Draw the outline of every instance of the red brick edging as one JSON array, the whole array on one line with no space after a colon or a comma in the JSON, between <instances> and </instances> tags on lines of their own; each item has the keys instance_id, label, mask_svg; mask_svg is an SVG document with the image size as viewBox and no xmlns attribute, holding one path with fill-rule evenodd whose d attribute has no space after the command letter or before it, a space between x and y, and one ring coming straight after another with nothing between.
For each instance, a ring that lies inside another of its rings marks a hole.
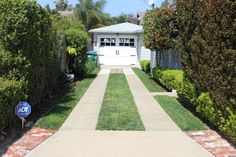
<instances>
[{"instance_id":1,"label":"red brick edging","mask_svg":"<svg viewBox=\"0 0 236 157\"><path fill-rule=\"evenodd\" d=\"M49 137L53 135L56 131L51 130L47 130L39 128L36 128L29 131L25 134L19 139L15 142L8 148L7 149L5 153L2 157L22 157L29 153L31 151L35 148L41 143L47 139Z\"/></svg>"},{"instance_id":2,"label":"red brick edging","mask_svg":"<svg viewBox=\"0 0 236 157\"><path fill-rule=\"evenodd\" d=\"M232 146L216 132L212 130L203 130L205 131L200 131L186 132L186 134L202 146L207 150L212 153L215 157L236 157L236 149Z\"/></svg>"}]
</instances>

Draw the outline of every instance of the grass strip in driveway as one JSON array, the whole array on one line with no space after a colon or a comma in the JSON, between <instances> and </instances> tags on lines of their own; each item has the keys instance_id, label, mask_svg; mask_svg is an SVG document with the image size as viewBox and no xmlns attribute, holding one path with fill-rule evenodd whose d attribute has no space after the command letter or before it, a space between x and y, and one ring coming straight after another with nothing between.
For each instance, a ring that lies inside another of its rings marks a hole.
<instances>
[{"instance_id":1,"label":"grass strip in driveway","mask_svg":"<svg viewBox=\"0 0 236 157\"><path fill-rule=\"evenodd\" d=\"M138 131L143 131L145 130L136 107L132 94L129 88L128 83L126 79L124 74L110 74L102 106L100 112L97 126L97 130L124 130L129 131L133 130Z\"/></svg>"},{"instance_id":2,"label":"grass strip in driveway","mask_svg":"<svg viewBox=\"0 0 236 157\"><path fill-rule=\"evenodd\" d=\"M165 89L164 89L160 86L152 79L151 79L149 75L148 75L140 69L136 68L133 68L133 70L143 83L150 92L166 92Z\"/></svg>"},{"instance_id":3,"label":"grass strip in driveway","mask_svg":"<svg viewBox=\"0 0 236 157\"><path fill-rule=\"evenodd\" d=\"M64 122L71 112L76 105L87 90L90 85L96 77L98 72L99 72L99 69L95 69L91 74L89 74L74 87L59 104L55 105L48 113L39 119L35 126L36 127L53 130L58 130Z\"/></svg>"},{"instance_id":4,"label":"grass strip in driveway","mask_svg":"<svg viewBox=\"0 0 236 157\"><path fill-rule=\"evenodd\" d=\"M179 103L176 98L171 97L167 96L156 96L155 98L172 119L181 129L181 130L186 131L207 130L207 126L199 119L190 112Z\"/></svg>"}]
</instances>

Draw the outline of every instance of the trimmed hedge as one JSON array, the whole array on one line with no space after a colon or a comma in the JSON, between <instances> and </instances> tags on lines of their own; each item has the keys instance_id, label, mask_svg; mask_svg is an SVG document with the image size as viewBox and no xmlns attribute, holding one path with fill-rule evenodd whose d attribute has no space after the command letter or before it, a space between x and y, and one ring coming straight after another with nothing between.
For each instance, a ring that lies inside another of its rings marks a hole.
<instances>
[{"instance_id":1,"label":"trimmed hedge","mask_svg":"<svg viewBox=\"0 0 236 157\"><path fill-rule=\"evenodd\" d=\"M140 62L140 65L143 71L147 73L150 73L150 61L146 60L144 60Z\"/></svg>"},{"instance_id":2,"label":"trimmed hedge","mask_svg":"<svg viewBox=\"0 0 236 157\"><path fill-rule=\"evenodd\" d=\"M159 68L154 68L153 71L153 76L155 80L159 82L163 85L170 90L173 89L177 89L175 90L179 89L182 84L183 80L183 71L179 70L171 70Z\"/></svg>"},{"instance_id":3,"label":"trimmed hedge","mask_svg":"<svg viewBox=\"0 0 236 157\"><path fill-rule=\"evenodd\" d=\"M229 117L228 118L224 118L222 111L218 108L215 105L209 93L204 92L199 94L197 93L196 88L189 80L184 77L183 72L184 71L178 70L170 70L166 69L154 68L153 71L153 78L165 86L169 89L176 89L179 97L180 101L187 105L192 107L195 108L198 113L200 113L201 117L209 121L213 125L219 128L219 130L232 140L233 143L236 143L236 115L228 106L226 109L228 113Z\"/></svg>"},{"instance_id":4,"label":"trimmed hedge","mask_svg":"<svg viewBox=\"0 0 236 157\"><path fill-rule=\"evenodd\" d=\"M23 86L23 84L14 80L10 80L6 79L0 77L0 130L3 130L5 127L10 125L13 120L14 114L15 105L20 101L25 99L26 97L24 93Z\"/></svg>"},{"instance_id":5,"label":"trimmed hedge","mask_svg":"<svg viewBox=\"0 0 236 157\"><path fill-rule=\"evenodd\" d=\"M180 28L179 43L181 52L182 64L183 69L187 77L195 84L198 95L202 93L208 93L213 103L210 103L206 106L201 106L209 113L207 113L201 109L197 109L206 117L210 117L214 114L215 118L211 119L212 123L218 127L223 133L226 133L236 144L236 123L235 119L236 111L236 43L235 45L236 37L236 1L230 0L216 0L212 1L192 0L177 0L177 12L179 19L179 30ZM206 99L201 99L201 102L210 102ZM214 107L214 113L213 112Z\"/></svg>"}]
</instances>

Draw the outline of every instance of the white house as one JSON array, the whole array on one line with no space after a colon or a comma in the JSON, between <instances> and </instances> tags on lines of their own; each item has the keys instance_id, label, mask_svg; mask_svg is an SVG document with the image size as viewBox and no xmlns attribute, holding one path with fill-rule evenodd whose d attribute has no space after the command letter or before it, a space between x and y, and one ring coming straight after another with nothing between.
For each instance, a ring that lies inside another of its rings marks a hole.
<instances>
[{"instance_id":1,"label":"white house","mask_svg":"<svg viewBox=\"0 0 236 157\"><path fill-rule=\"evenodd\" d=\"M96 52L97 52L98 56L98 64L101 65L129 65L138 67L140 66L139 62L142 60L150 60L150 50L145 48L143 42L143 28L142 26L133 24L126 22L127 23L123 23L91 30L88 32L93 33L93 47Z\"/></svg>"}]
</instances>

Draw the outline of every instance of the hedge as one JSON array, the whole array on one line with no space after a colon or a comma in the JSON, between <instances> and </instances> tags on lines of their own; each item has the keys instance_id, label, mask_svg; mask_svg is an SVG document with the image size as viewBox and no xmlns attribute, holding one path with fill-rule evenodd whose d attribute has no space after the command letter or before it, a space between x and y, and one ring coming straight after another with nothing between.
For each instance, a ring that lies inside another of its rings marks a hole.
<instances>
[{"instance_id":1,"label":"hedge","mask_svg":"<svg viewBox=\"0 0 236 157\"><path fill-rule=\"evenodd\" d=\"M171 70L159 68L154 68L153 71L153 75L154 79L164 85L164 86L170 90L173 89L179 89L183 81L183 71L179 70Z\"/></svg>"},{"instance_id":2,"label":"hedge","mask_svg":"<svg viewBox=\"0 0 236 157\"><path fill-rule=\"evenodd\" d=\"M225 1L219 0L210 1L194 0L177 0L177 12L179 19L180 34L179 39L183 69L185 72L187 77L195 84L198 95L202 93L208 93L214 103L212 105L215 110L216 117L214 121L214 124L219 127L221 131L228 134L231 139L236 143L236 133L235 122L231 123L236 114L236 43L235 45L236 37L236 27L235 23L236 15L236 1L229 0Z\"/></svg>"},{"instance_id":3,"label":"hedge","mask_svg":"<svg viewBox=\"0 0 236 157\"><path fill-rule=\"evenodd\" d=\"M14 80L10 80L6 79L0 77L0 130L2 130L7 126L11 125L11 123L13 120L14 114L15 116L14 111L15 105L20 101L25 99L26 97L24 93L23 86L24 85L20 82Z\"/></svg>"},{"instance_id":4,"label":"hedge","mask_svg":"<svg viewBox=\"0 0 236 157\"><path fill-rule=\"evenodd\" d=\"M53 23L53 20L50 14L35 1L23 0L0 0L0 43L1 47L0 60L0 75L12 79L18 80L24 82L24 86L29 97L30 104L33 105L39 104L45 96L51 92L58 85L59 77L61 76L60 63L60 55L59 53L60 45L57 40L58 35Z\"/></svg>"},{"instance_id":5,"label":"hedge","mask_svg":"<svg viewBox=\"0 0 236 157\"><path fill-rule=\"evenodd\" d=\"M212 98L209 93L205 92L199 94L197 93L195 85L190 82L183 74L183 71L179 70L171 70L158 68L154 68L153 71L153 78L165 86L169 89L176 89L180 100L184 104L196 109L197 112L200 113L200 116L205 119L209 121L213 125L219 128L219 130L223 133L229 138L230 138L233 143L236 143L236 115L229 107L225 108L228 113L229 117L226 119L223 115L222 111L218 108L215 105Z\"/></svg>"},{"instance_id":6,"label":"hedge","mask_svg":"<svg viewBox=\"0 0 236 157\"><path fill-rule=\"evenodd\" d=\"M150 73L150 61L146 60L144 60L140 62L140 65L143 71L147 73Z\"/></svg>"}]
</instances>

